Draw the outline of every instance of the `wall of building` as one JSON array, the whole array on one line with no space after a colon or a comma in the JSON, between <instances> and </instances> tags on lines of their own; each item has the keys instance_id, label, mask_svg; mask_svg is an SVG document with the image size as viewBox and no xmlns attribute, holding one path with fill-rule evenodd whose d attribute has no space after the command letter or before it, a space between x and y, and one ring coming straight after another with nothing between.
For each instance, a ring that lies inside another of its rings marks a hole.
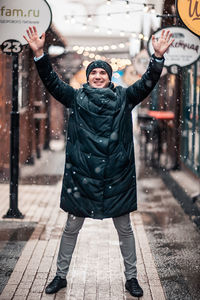
<instances>
[{"instance_id":1,"label":"wall of building","mask_svg":"<svg viewBox=\"0 0 200 300\"><path fill-rule=\"evenodd\" d=\"M49 148L50 139L59 138L63 135L64 130L67 126L66 123L68 119L64 106L59 103L49 95L41 81L37 72L33 57L33 53L27 45L19 55L19 69L18 94L20 121L19 140L19 163L21 167L24 164L34 164L35 160L40 158L42 154L42 151ZM12 57L2 53L0 49L0 181L4 181L9 179L10 157L10 117L12 98ZM56 45L65 47L66 43L53 26L51 26L46 35L45 52L47 52L50 45ZM57 59L54 57L54 67L57 63ZM58 73L61 73L58 68L57 67Z\"/></svg>"},{"instance_id":2,"label":"wall of building","mask_svg":"<svg viewBox=\"0 0 200 300\"><path fill-rule=\"evenodd\" d=\"M0 53L0 150L1 148L0 157L0 172L3 173L5 169L8 170L9 166L9 152L8 150L10 146L10 140L9 136L10 126L10 120L11 102L12 92L11 87L9 83L12 82L12 74L10 68L11 62L12 64L12 59L10 56Z\"/></svg>"},{"instance_id":3,"label":"wall of building","mask_svg":"<svg viewBox=\"0 0 200 300\"><path fill-rule=\"evenodd\" d=\"M43 149L45 143L46 129L45 119L47 118L46 109L47 111L46 97L44 93L44 88L40 80L33 60L33 56L31 52L28 48L25 48L22 53L19 54L19 72L18 95L20 120L19 141L19 164L22 165L26 163L34 163L34 159L37 155L37 150ZM12 57L5 54L0 53L0 150L1 148L0 157L0 178L7 180L9 176L10 145L10 117L12 98ZM44 118L40 119L41 115L39 117L39 133L37 130L37 125L36 121L38 117L37 112L42 113ZM39 104L39 111L38 108L38 102Z\"/></svg>"}]
</instances>

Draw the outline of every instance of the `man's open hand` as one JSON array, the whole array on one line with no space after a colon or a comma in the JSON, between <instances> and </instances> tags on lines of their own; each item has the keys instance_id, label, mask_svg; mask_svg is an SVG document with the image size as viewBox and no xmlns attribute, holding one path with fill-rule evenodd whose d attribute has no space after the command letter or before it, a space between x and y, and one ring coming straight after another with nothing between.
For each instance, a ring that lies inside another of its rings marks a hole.
<instances>
[{"instance_id":1,"label":"man's open hand","mask_svg":"<svg viewBox=\"0 0 200 300\"><path fill-rule=\"evenodd\" d=\"M31 27L28 27L30 28L26 30L28 37L28 39L25 35L23 36L25 40L26 40L33 51L36 57L37 57L41 56L44 52L43 47L44 49L45 37L45 33L42 34L41 39L38 35L37 30L35 26Z\"/></svg>"},{"instance_id":2,"label":"man's open hand","mask_svg":"<svg viewBox=\"0 0 200 300\"><path fill-rule=\"evenodd\" d=\"M168 29L165 34L165 30L163 29L161 33L161 37L157 40L155 36L153 34L152 37L152 44L155 52L155 56L158 57L163 57L164 54L170 46L173 43L174 39L171 39L172 34Z\"/></svg>"}]
</instances>

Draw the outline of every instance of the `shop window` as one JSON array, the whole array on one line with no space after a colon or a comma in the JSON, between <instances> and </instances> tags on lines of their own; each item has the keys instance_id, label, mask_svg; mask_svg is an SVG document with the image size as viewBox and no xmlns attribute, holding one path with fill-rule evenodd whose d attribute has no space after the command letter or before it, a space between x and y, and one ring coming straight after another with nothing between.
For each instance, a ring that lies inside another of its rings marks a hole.
<instances>
[{"instance_id":1,"label":"shop window","mask_svg":"<svg viewBox=\"0 0 200 300\"><path fill-rule=\"evenodd\" d=\"M19 56L19 71L18 90L18 95L19 105L19 109L23 109L24 108L28 105L29 89L29 60L25 53L22 52Z\"/></svg>"},{"instance_id":2,"label":"shop window","mask_svg":"<svg viewBox=\"0 0 200 300\"><path fill-rule=\"evenodd\" d=\"M185 70L184 75L184 87L183 93L184 91L183 104L183 121L182 140L182 144L181 148L182 152L182 159L185 164L200 177L200 117L199 119L200 113L200 61L197 62L190 67Z\"/></svg>"}]
</instances>

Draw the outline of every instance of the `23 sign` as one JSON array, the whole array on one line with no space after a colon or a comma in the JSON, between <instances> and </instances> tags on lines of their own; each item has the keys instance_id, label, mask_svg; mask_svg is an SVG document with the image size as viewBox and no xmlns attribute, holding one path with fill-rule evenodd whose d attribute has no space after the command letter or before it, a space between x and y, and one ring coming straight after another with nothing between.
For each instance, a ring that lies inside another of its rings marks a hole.
<instances>
[{"instance_id":1,"label":"23 sign","mask_svg":"<svg viewBox=\"0 0 200 300\"><path fill-rule=\"evenodd\" d=\"M11 40L7 40L2 43L1 48L4 53L10 54L14 54L18 53L22 51L22 46L20 42L16 40L10 39Z\"/></svg>"}]
</instances>

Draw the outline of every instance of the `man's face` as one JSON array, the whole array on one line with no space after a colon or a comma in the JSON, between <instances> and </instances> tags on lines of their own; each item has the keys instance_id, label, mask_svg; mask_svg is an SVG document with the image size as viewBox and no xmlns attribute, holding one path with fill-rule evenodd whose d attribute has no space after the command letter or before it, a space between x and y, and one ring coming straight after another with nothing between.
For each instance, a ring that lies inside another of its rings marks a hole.
<instances>
[{"instance_id":1,"label":"man's face","mask_svg":"<svg viewBox=\"0 0 200 300\"><path fill-rule=\"evenodd\" d=\"M93 88L104 88L108 86L110 82L110 80L107 73L104 69L100 68L95 68L90 72L88 80L89 85Z\"/></svg>"}]
</instances>

